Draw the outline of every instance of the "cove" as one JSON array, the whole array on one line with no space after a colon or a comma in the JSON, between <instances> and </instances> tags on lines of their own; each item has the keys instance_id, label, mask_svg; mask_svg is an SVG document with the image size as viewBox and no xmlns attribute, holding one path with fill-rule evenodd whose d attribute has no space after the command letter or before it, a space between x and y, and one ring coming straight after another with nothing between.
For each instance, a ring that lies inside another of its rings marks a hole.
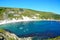
<instances>
[{"instance_id":1,"label":"cove","mask_svg":"<svg viewBox=\"0 0 60 40\"><path fill-rule=\"evenodd\" d=\"M19 37L31 37L35 36L45 38L53 38L57 36L60 36L60 21L27 21L25 22L26 21L22 22L11 23L0 25L0 29L4 29L15 34Z\"/></svg>"}]
</instances>

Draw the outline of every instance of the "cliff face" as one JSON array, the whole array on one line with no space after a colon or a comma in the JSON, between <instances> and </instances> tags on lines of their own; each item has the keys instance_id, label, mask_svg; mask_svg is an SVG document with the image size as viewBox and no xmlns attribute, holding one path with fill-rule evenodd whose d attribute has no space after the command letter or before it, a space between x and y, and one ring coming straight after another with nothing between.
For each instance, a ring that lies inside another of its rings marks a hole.
<instances>
[{"instance_id":1,"label":"cliff face","mask_svg":"<svg viewBox=\"0 0 60 40\"><path fill-rule=\"evenodd\" d=\"M23 19L24 17L32 19L55 19L60 20L60 15L59 14L55 14L51 12L49 12L37 11L29 9L19 8L10 8L4 7L0 7L0 20L4 20L8 19L6 20L17 19Z\"/></svg>"}]
</instances>

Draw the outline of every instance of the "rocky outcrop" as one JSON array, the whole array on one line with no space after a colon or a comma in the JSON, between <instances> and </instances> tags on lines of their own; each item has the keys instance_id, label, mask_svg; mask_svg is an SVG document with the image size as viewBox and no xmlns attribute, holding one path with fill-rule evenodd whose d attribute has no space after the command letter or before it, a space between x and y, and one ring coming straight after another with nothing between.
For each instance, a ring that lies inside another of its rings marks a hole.
<instances>
[{"instance_id":1,"label":"rocky outcrop","mask_svg":"<svg viewBox=\"0 0 60 40\"><path fill-rule=\"evenodd\" d=\"M7 31L3 31L1 32L0 33L0 40L32 40L32 37L22 37L20 38L14 34Z\"/></svg>"}]
</instances>

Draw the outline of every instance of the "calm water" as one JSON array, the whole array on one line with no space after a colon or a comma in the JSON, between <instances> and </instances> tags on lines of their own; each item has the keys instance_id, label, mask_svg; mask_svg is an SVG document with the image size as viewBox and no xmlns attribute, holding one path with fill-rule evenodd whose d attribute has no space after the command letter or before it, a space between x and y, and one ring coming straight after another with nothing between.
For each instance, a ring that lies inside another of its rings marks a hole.
<instances>
[{"instance_id":1,"label":"calm water","mask_svg":"<svg viewBox=\"0 0 60 40\"><path fill-rule=\"evenodd\" d=\"M58 21L31 21L29 22L21 22L13 23L2 25L0 25L0 30L2 28L11 32L15 34L20 37L25 37L36 36L45 38L52 37L60 36L60 22Z\"/></svg>"}]
</instances>

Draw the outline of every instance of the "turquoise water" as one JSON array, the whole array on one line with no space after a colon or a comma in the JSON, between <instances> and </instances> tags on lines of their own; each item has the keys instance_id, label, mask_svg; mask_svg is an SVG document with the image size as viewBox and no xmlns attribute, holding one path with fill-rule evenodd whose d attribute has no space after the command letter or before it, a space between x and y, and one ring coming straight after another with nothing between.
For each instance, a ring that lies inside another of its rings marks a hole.
<instances>
[{"instance_id":1,"label":"turquoise water","mask_svg":"<svg viewBox=\"0 0 60 40\"><path fill-rule=\"evenodd\" d=\"M12 23L1 25L0 24L0 29L4 29L15 34L20 37L26 37L35 36L47 38L49 37L53 37L60 36L60 22L58 21L30 21L28 22L20 22Z\"/></svg>"}]
</instances>

